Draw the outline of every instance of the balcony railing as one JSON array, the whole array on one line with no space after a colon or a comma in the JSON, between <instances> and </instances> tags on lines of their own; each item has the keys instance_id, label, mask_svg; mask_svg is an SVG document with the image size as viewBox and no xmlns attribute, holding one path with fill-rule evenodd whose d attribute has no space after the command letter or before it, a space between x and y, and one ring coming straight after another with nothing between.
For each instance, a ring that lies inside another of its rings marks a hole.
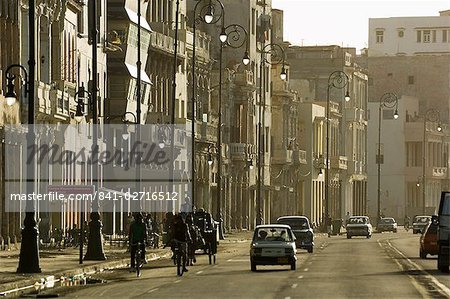
<instances>
[{"instance_id":1,"label":"balcony railing","mask_svg":"<svg viewBox=\"0 0 450 299\"><path fill-rule=\"evenodd\" d=\"M346 170L348 166L347 165L347 157L345 156L334 156L330 158L330 167L335 169L339 169Z\"/></svg>"},{"instance_id":2,"label":"balcony railing","mask_svg":"<svg viewBox=\"0 0 450 299\"><path fill-rule=\"evenodd\" d=\"M211 123L203 122L199 122L197 121L195 125L195 135L197 140L199 140L207 142L217 142L217 128L210 124Z\"/></svg>"},{"instance_id":3,"label":"balcony railing","mask_svg":"<svg viewBox=\"0 0 450 299\"><path fill-rule=\"evenodd\" d=\"M174 39L171 37L156 31L150 35L150 47L165 52L173 54L174 44ZM184 42L183 41L179 41L177 53L178 51L178 55L179 55L184 57L185 49L186 47Z\"/></svg>"},{"instance_id":4,"label":"balcony railing","mask_svg":"<svg viewBox=\"0 0 450 299\"><path fill-rule=\"evenodd\" d=\"M246 86L253 85L254 80L254 76L253 72L246 70L245 70L242 72L236 73L235 78L235 83L238 85L242 86Z\"/></svg>"},{"instance_id":5,"label":"balcony railing","mask_svg":"<svg viewBox=\"0 0 450 299\"><path fill-rule=\"evenodd\" d=\"M361 109L357 108L347 108L345 112L346 121L351 122L361 122L365 120L365 111Z\"/></svg>"},{"instance_id":6,"label":"balcony railing","mask_svg":"<svg viewBox=\"0 0 450 299\"><path fill-rule=\"evenodd\" d=\"M234 160L245 161L246 157L246 144L244 143L231 143L230 146L230 156L232 160Z\"/></svg>"},{"instance_id":7,"label":"balcony railing","mask_svg":"<svg viewBox=\"0 0 450 299\"><path fill-rule=\"evenodd\" d=\"M272 163L275 164L287 164L292 163L293 153L293 151L292 150L280 149L275 149L273 152L272 159Z\"/></svg>"},{"instance_id":8,"label":"balcony railing","mask_svg":"<svg viewBox=\"0 0 450 299\"><path fill-rule=\"evenodd\" d=\"M348 161L347 166L347 170L349 174L363 174L365 171L364 164L360 161L350 160L352 161Z\"/></svg>"},{"instance_id":9,"label":"balcony railing","mask_svg":"<svg viewBox=\"0 0 450 299\"><path fill-rule=\"evenodd\" d=\"M447 168L445 167L427 167L427 175L428 177L439 178L446 178L447 172Z\"/></svg>"}]
</instances>

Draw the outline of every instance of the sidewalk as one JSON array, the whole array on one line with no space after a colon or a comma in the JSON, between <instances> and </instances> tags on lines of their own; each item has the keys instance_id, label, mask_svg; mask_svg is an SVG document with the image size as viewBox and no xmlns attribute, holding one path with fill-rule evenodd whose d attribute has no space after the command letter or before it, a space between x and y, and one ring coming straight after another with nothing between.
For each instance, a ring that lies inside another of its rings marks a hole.
<instances>
[{"instance_id":1,"label":"sidewalk","mask_svg":"<svg viewBox=\"0 0 450 299\"><path fill-rule=\"evenodd\" d=\"M83 261L82 265L79 264L79 248L68 248L60 250L56 249L44 249L40 250L40 267L43 273L35 274L16 274L19 258L20 250L0 251L0 296L4 296L6 292L16 289L26 288L30 288L37 283L37 287L47 284L51 284L60 279L65 280L74 280L74 277L85 274L90 274L107 269L128 267L129 261L129 253L126 251L127 247L111 246L108 244L104 246L104 250L107 260L103 261ZM219 240L219 250L222 244L229 244L248 241L251 237L252 232L243 231L238 232L231 232L225 235L225 240ZM170 247L165 249L147 249L147 257L149 261L165 258L169 258L171 255Z\"/></svg>"}]
</instances>

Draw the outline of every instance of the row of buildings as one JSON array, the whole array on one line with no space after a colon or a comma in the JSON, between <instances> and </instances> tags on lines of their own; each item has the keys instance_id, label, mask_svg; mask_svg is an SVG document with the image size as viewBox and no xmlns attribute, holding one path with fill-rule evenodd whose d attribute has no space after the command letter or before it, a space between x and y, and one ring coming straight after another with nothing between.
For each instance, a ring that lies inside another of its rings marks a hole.
<instances>
[{"instance_id":1,"label":"row of buildings","mask_svg":"<svg viewBox=\"0 0 450 299\"><path fill-rule=\"evenodd\" d=\"M435 208L439 191L448 187L448 124L449 103L450 13L446 11L435 17L370 19L369 47L358 54L355 48L332 45L303 47L292 45L283 39L283 11L272 8L270 0L175 1L171 0L147 1L113 0L107 1L67 0L63 1L41 0L36 2L36 73L36 123L52 125L74 125L80 85L90 90L93 75L97 75L100 125L119 123L123 120L154 126L170 123L174 112L175 124L195 129L194 150L175 133L181 153L175 163L175 175L180 181L173 187L181 200L194 194L193 205L211 212L215 219L222 218L225 229L252 229L260 216L267 224L282 215L296 214L308 216L317 226L324 221L326 190L331 218L344 218L347 213L377 215L377 172L376 155L380 98L386 91L398 95L399 120L393 120L393 110L382 110L382 151L383 157L380 208L383 214L399 218L422 212L422 194L426 195L426 206L431 214ZM0 1L0 102L5 103L6 68L13 63L27 64L28 8L22 0ZM43 190L59 179L66 185L90 185L94 179L90 167L76 164L52 171L45 165L39 168L38 189ZM41 235L53 228L71 227L82 222L80 208L68 206L60 213L39 212ZM0 227L2 242L7 243L19 236L24 213L6 211L5 186L3 182ZM104 234L118 234L126 228L127 211L122 204L112 212L102 213ZM246 29L246 41L238 48L220 44L219 37L223 26L237 24ZM0 125L24 123L26 110L18 104L11 107L1 104ZM98 74L93 74L90 5L96 3L98 42L96 46ZM111 170L100 166L100 188L117 192L126 191L127 185L108 181L104 175L124 167L116 164ZM202 3L213 6L216 14L223 7L221 18L210 24L200 21ZM5 152L18 150L24 145L12 142L2 142L2 164L7 165ZM101 146L118 145L119 130L111 135L103 134ZM142 191L167 191L167 184L142 183ZM440 120L427 121L426 112L431 108L440 110ZM138 23L140 23L141 70L137 67ZM334 85L330 76L337 72L345 77L343 85ZM198 22L195 37L195 66L193 56L193 22ZM140 121L134 118L139 99L142 112ZM251 62L245 66L241 59L246 50ZM91 117L92 111L86 98L85 113ZM138 76L140 80L141 98L137 99ZM2 179L7 175L8 167L2 167ZM287 73L286 81L279 78L282 71ZM164 218L160 208L154 217ZM323 174L328 167L328 185ZM351 100L343 100L348 91ZM438 122L445 130L437 131ZM425 176L421 173L426 161ZM175 26L179 33L175 41Z\"/></svg>"}]
</instances>

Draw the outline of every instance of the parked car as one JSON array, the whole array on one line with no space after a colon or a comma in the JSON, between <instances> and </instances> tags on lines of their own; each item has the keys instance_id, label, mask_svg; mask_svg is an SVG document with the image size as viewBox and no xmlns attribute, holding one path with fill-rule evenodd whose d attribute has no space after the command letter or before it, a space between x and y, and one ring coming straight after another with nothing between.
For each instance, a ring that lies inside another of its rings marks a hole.
<instances>
[{"instance_id":1,"label":"parked car","mask_svg":"<svg viewBox=\"0 0 450 299\"><path fill-rule=\"evenodd\" d=\"M438 216L432 220L438 224L438 245L439 249L437 267L442 272L449 272L450 258L450 192L442 192L440 202Z\"/></svg>"},{"instance_id":2,"label":"parked car","mask_svg":"<svg viewBox=\"0 0 450 299\"><path fill-rule=\"evenodd\" d=\"M415 216L413 222L413 234L422 233L426 230L425 229L430 222L431 220L431 216Z\"/></svg>"},{"instance_id":3,"label":"parked car","mask_svg":"<svg viewBox=\"0 0 450 299\"><path fill-rule=\"evenodd\" d=\"M364 236L368 238L372 237L372 233L373 229L371 224L370 223L369 217L365 216L354 216L350 217L346 226L347 234L347 239L349 239L354 236Z\"/></svg>"},{"instance_id":4,"label":"parked car","mask_svg":"<svg viewBox=\"0 0 450 299\"><path fill-rule=\"evenodd\" d=\"M423 234L421 235L420 240L420 250L419 254L420 258L425 259L428 254L433 255L437 255L439 252L439 248L437 242L437 236L438 226L436 222L437 221L434 222L430 222L427 226Z\"/></svg>"},{"instance_id":5,"label":"parked car","mask_svg":"<svg viewBox=\"0 0 450 299\"><path fill-rule=\"evenodd\" d=\"M314 233L309 221L309 219L305 216L282 216L277 219L277 224L284 224L289 225L292 231L295 236L296 248L307 249L308 253L312 253L314 246Z\"/></svg>"},{"instance_id":6,"label":"parked car","mask_svg":"<svg viewBox=\"0 0 450 299\"><path fill-rule=\"evenodd\" d=\"M378 232L391 231L395 233L397 233L397 223L394 218L390 217L384 217L386 218L381 218L378 224L377 225L377 230Z\"/></svg>"},{"instance_id":7,"label":"parked car","mask_svg":"<svg viewBox=\"0 0 450 299\"><path fill-rule=\"evenodd\" d=\"M250 255L251 271L257 271L256 265L290 265L291 270L296 270L296 259L297 261L296 252L295 237L290 227L291 226L280 224L270 224L266 225L258 225L255 229L250 249Z\"/></svg>"}]
</instances>

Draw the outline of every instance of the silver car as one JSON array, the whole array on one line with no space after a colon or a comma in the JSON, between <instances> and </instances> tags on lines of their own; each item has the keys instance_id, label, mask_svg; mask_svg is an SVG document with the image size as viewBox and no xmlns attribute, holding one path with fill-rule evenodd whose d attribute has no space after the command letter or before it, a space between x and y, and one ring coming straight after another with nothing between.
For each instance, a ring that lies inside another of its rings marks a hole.
<instances>
[{"instance_id":1,"label":"silver car","mask_svg":"<svg viewBox=\"0 0 450 299\"><path fill-rule=\"evenodd\" d=\"M251 271L256 271L256 265L290 265L292 271L296 269L296 259L297 261L296 252L295 237L290 227L291 226L280 224L270 224L268 225L260 225L255 228L254 234L250 250L250 255Z\"/></svg>"},{"instance_id":2,"label":"silver car","mask_svg":"<svg viewBox=\"0 0 450 299\"><path fill-rule=\"evenodd\" d=\"M347 238L350 239L354 236L364 236L368 238L372 237L372 226L370 223L369 217L365 216L354 216L350 217L346 226L347 234Z\"/></svg>"}]
</instances>

